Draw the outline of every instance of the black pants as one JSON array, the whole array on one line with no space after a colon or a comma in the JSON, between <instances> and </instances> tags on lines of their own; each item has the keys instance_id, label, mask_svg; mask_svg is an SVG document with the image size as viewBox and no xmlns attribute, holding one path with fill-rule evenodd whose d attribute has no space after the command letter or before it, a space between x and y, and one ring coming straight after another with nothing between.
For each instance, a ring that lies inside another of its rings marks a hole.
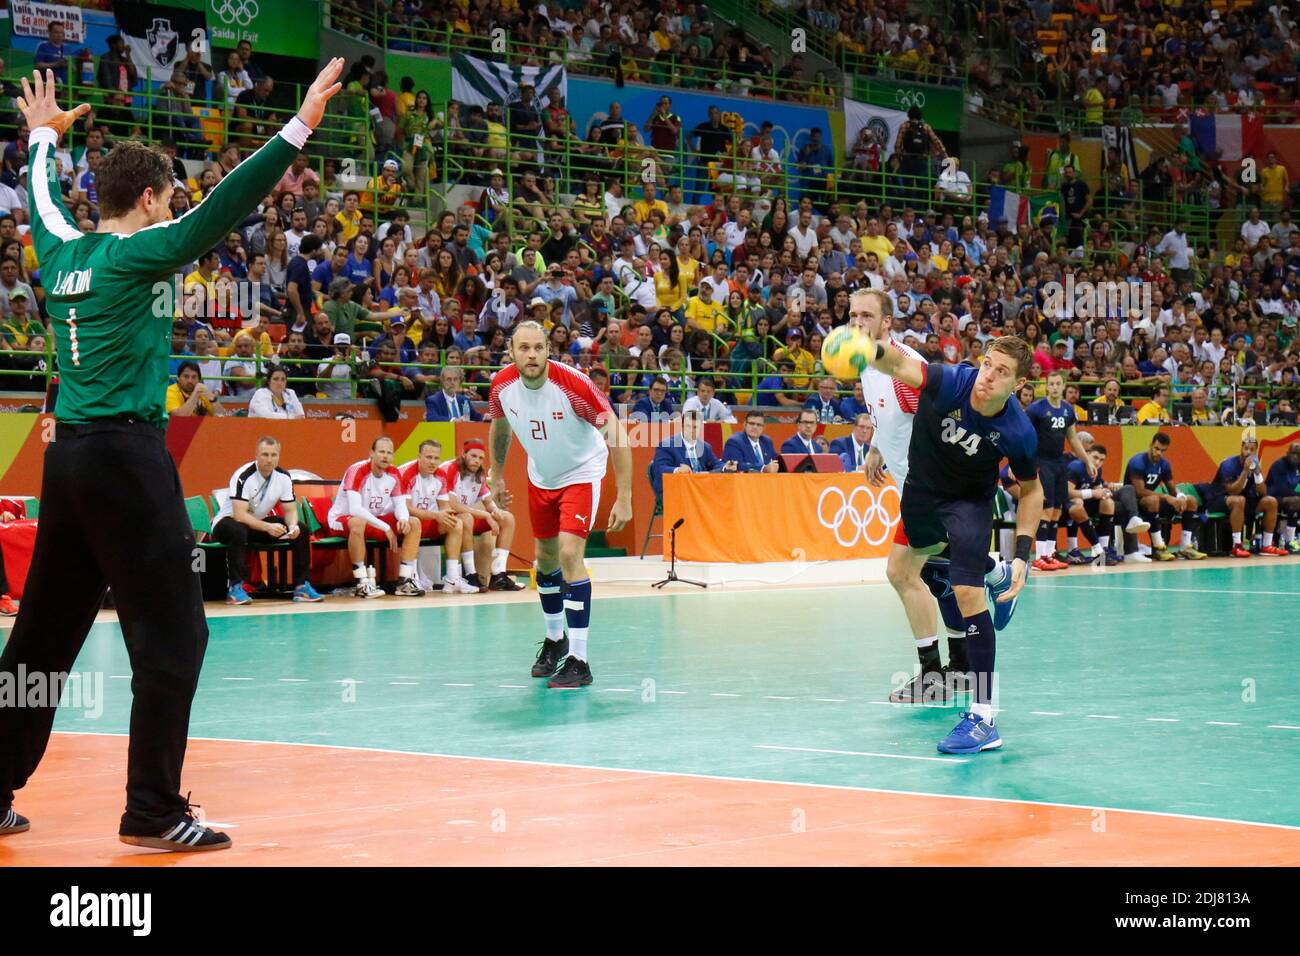
<instances>
[{"instance_id":1,"label":"black pants","mask_svg":"<svg viewBox=\"0 0 1300 956\"><path fill-rule=\"evenodd\" d=\"M267 543L279 540L267 533L250 527L228 516L218 522L212 533L213 539L227 546L228 581L230 585L246 581L246 548L249 543ZM304 528L300 526L299 536L289 541L293 559L293 583L295 587L304 583L308 578L311 563L310 540ZM284 518L274 516L263 519L270 523L284 524Z\"/></svg>"},{"instance_id":2,"label":"black pants","mask_svg":"<svg viewBox=\"0 0 1300 956\"><path fill-rule=\"evenodd\" d=\"M21 664L28 673L70 673L102 601L106 587L111 587L132 670L127 806L120 825L122 834L155 835L182 819L185 803L179 792L191 708L208 637L199 579L194 570L195 543L177 471L159 428L139 422L104 421L84 426L60 425L46 452L41 494L41 511L33 557L19 614L0 660L0 673L14 675ZM56 707L0 707L0 808L6 807L38 766L48 742Z\"/></svg>"}]
</instances>

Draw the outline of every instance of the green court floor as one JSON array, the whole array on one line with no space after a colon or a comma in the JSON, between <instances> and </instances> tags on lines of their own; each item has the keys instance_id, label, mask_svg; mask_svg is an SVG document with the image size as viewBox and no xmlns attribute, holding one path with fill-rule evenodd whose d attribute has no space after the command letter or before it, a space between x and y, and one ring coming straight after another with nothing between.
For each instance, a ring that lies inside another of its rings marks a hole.
<instances>
[{"instance_id":1,"label":"green court floor","mask_svg":"<svg viewBox=\"0 0 1300 956\"><path fill-rule=\"evenodd\" d=\"M404 609L395 598L348 613L215 617L190 733L196 737L333 745L1143 810L1300 826L1300 561L1247 566L1034 578L1010 628L998 637L1004 750L967 758L939 757L934 746L956 719L953 708L899 708L883 702L898 677L916 662L901 610L888 586L703 593L596 601L591 646L596 685L578 692L550 691L527 675L542 629L536 603ZM100 625L89 640L76 668L107 674L104 713L93 721L72 710L59 714L57 730L125 733L130 699L126 655L116 626Z\"/></svg>"}]
</instances>

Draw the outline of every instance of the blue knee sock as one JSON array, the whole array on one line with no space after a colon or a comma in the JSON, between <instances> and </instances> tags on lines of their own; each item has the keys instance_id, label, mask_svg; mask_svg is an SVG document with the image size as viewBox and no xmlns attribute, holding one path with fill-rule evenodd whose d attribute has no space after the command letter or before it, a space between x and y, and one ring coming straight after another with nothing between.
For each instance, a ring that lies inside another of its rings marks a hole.
<instances>
[{"instance_id":1,"label":"blue knee sock","mask_svg":"<svg viewBox=\"0 0 1300 956\"><path fill-rule=\"evenodd\" d=\"M971 670L975 679L973 711L991 723L994 689L993 685L996 643L994 626L988 609L966 619L966 643Z\"/></svg>"},{"instance_id":2,"label":"blue knee sock","mask_svg":"<svg viewBox=\"0 0 1300 956\"><path fill-rule=\"evenodd\" d=\"M537 573L537 582L546 628L546 640L554 642L561 640L564 635L565 618L563 589L564 585L562 571L558 568L550 573Z\"/></svg>"},{"instance_id":3,"label":"blue knee sock","mask_svg":"<svg viewBox=\"0 0 1300 956\"><path fill-rule=\"evenodd\" d=\"M580 660L587 661L587 643L591 601L591 581L587 579L574 582L566 582L563 603L569 638L569 653Z\"/></svg>"}]
</instances>

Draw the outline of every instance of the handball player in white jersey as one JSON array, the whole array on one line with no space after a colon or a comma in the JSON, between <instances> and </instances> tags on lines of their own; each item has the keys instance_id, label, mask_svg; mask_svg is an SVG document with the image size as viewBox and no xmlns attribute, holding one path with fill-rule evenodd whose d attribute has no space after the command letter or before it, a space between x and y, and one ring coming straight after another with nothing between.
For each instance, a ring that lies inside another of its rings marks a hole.
<instances>
[{"instance_id":1,"label":"handball player in white jersey","mask_svg":"<svg viewBox=\"0 0 1300 956\"><path fill-rule=\"evenodd\" d=\"M910 607L905 603L920 663L920 670L910 682L891 691L891 703L942 704L966 686L968 669L965 641L965 622L948 579L947 560L941 555L929 560L922 570L922 578L938 602L947 633L949 665L943 666L938 645L938 630L933 605ZM861 374L864 398L874 420L875 429L864 467L869 482L878 488L885 485L885 472L892 476L900 495L908 473L908 452L911 440L913 418L918 406L919 390L896 380L868 365ZM850 296L849 323L885 346L924 362L925 358L909 346L891 339L892 304L885 293L873 290L859 290ZM990 557L986 580L1000 584L1009 580L1002 562ZM907 539L900 521L896 531L894 549L907 549ZM1011 618L1008 612L1002 626Z\"/></svg>"},{"instance_id":2,"label":"handball player in white jersey","mask_svg":"<svg viewBox=\"0 0 1300 956\"><path fill-rule=\"evenodd\" d=\"M532 320L518 323L510 339L511 362L492 378L489 399L491 466L490 481L493 497L503 508L510 501L505 484L505 464L513 431L528 457L528 504L537 550L537 581L547 634L532 670L532 677L547 678L549 688L576 688L593 683L586 653L592 588L584 563L585 545L598 509L601 484L612 449L617 495L610 511L608 531L617 533L632 517L631 493L632 453L623 427L603 393L580 371L549 359L549 343L543 327Z\"/></svg>"}]
</instances>

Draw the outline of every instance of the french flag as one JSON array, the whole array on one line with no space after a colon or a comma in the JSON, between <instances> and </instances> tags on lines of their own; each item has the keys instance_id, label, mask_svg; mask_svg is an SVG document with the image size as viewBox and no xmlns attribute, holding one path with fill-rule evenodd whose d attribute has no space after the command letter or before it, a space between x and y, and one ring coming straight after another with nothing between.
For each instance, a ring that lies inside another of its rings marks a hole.
<instances>
[{"instance_id":1,"label":"french flag","mask_svg":"<svg viewBox=\"0 0 1300 956\"><path fill-rule=\"evenodd\" d=\"M1014 231L1022 224L1029 224L1030 204L1029 198L999 186L992 186L990 192L989 225L996 229L1000 220L1005 220L1008 228Z\"/></svg>"},{"instance_id":2,"label":"french flag","mask_svg":"<svg viewBox=\"0 0 1300 956\"><path fill-rule=\"evenodd\" d=\"M1258 116L1232 113L1210 114L1200 110L1189 119L1189 131L1199 151L1208 156L1219 150L1221 160L1239 161L1255 152L1261 140L1263 124Z\"/></svg>"}]
</instances>

